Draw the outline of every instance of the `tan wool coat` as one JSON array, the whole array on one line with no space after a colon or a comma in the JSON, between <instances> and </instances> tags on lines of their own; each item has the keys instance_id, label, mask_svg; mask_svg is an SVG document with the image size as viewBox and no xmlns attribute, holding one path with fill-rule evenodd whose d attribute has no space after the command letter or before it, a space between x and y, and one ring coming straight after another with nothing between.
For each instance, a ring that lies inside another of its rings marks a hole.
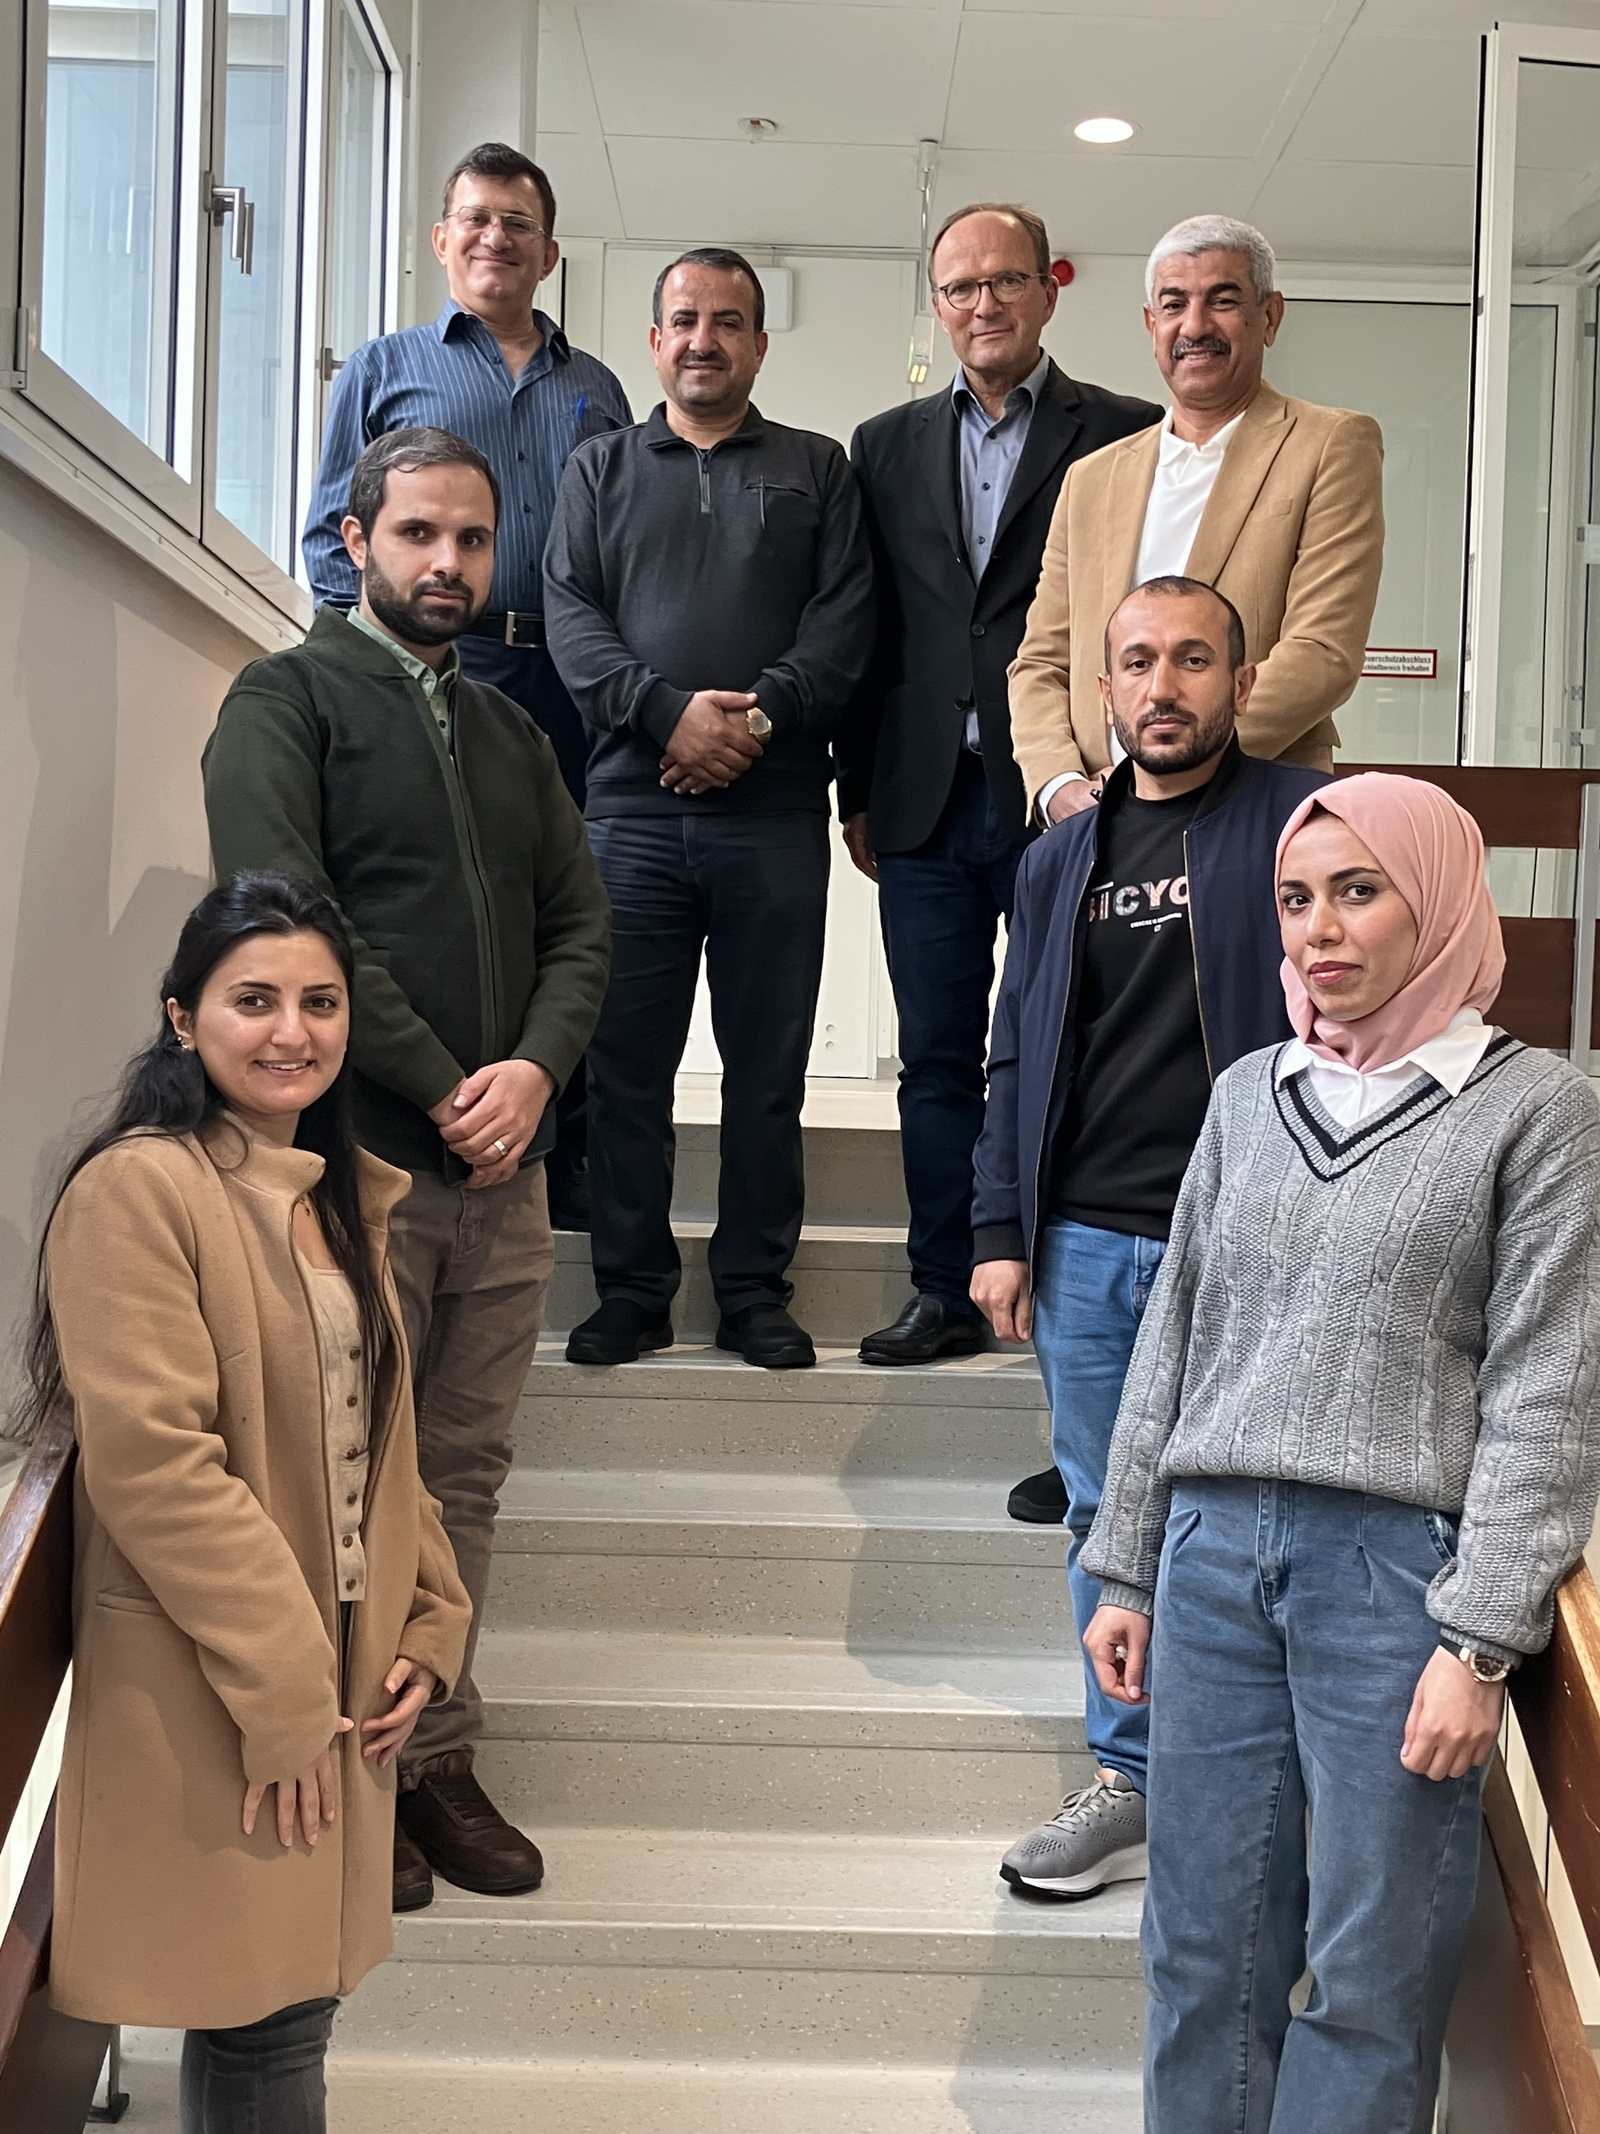
<instances>
[{"instance_id":1,"label":"tan wool coat","mask_svg":"<svg viewBox=\"0 0 1600 2134\"><path fill-rule=\"evenodd\" d=\"M1254 688L1238 730L1240 745L1250 755L1329 769L1338 735L1331 716L1359 680L1382 568L1382 433L1371 417L1287 397L1263 382L1230 440L1193 543L1185 574L1215 586L1234 603L1245 626L1247 658L1259 666ZM1109 764L1110 744L1099 686L1106 621L1131 586L1163 433L1157 425L1104 448L1069 467L1055 508L1021 648L1008 673L1013 744L1031 806L1051 779L1070 771L1092 776Z\"/></svg>"},{"instance_id":2,"label":"tan wool coat","mask_svg":"<svg viewBox=\"0 0 1600 2134\"><path fill-rule=\"evenodd\" d=\"M337 1569L324 1434L320 1353L309 1299L290 1240L293 1205L322 1175L320 1156L261 1144L224 1123L207 1138L130 1137L92 1160L66 1190L46 1246L49 1298L78 1439L74 1674L59 1794L51 1994L58 2009L85 2020L175 2028L241 2027L304 1999L347 1993L390 1950L394 1772L359 1756L360 1722L390 1709L382 1678L401 1653L433 1670L446 1692L461 1664L470 1609L435 1507L418 1480L409 1371L393 1284L383 1271L390 1335L374 1401L364 1525L367 1595L356 1604L341 1681ZM248 1839L240 1827L245 1784L299 1772L329 1746L341 1711L359 1723L338 1747L342 1805L315 1848L280 1846L270 1791ZM360 1156L369 1251L383 1262L389 1213L410 1185L404 1173Z\"/></svg>"}]
</instances>

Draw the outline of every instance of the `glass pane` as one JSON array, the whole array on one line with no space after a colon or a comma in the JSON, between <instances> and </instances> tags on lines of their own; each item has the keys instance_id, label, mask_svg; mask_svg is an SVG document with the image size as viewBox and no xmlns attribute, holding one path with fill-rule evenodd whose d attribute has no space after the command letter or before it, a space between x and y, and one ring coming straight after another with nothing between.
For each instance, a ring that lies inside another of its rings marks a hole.
<instances>
[{"instance_id":1,"label":"glass pane","mask_svg":"<svg viewBox=\"0 0 1600 2134\"><path fill-rule=\"evenodd\" d=\"M46 354L142 441L164 457L171 457L173 316L182 16L181 0L95 0L95 5L54 0L48 9L40 345Z\"/></svg>"},{"instance_id":2,"label":"glass pane","mask_svg":"<svg viewBox=\"0 0 1600 2134\"><path fill-rule=\"evenodd\" d=\"M1514 304L1511 316L1495 761L1502 764L1538 766L1544 759L1547 600L1550 563L1550 518L1558 318L1553 306Z\"/></svg>"},{"instance_id":3,"label":"glass pane","mask_svg":"<svg viewBox=\"0 0 1600 2134\"><path fill-rule=\"evenodd\" d=\"M1282 330L1267 358L1267 376L1280 390L1317 403L1361 409L1379 421L1385 442L1384 497L1386 528L1384 571L1370 637L1373 647L1434 653L1435 677L1407 674L1365 677L1336 715L1342 760L1361 762L1454 763L1457 751L1461 594L1465 533L1470 317L1465 304L1290 301Z\"/></svg>"},{"instance_id":4,"label":"glass pane","mask_svg":"<svg viewBox=\"0 0 1600 2134\"><path fill-rule=\"evenodd\" d=\"M254 209L253 263L248 277L225 251L221 264L220 349L217 400L216 504L225 517L283 566L290 565L299 258L298 193L300 79L303 47L300 10L288 0L231 0L227 16L225 141L221 182L242 187Z\"/></svg>"},{"instance_id":5,"label":"glass pane","mask_svg":"<svg viewBox=\"0 0 1600 2134\"><path fill-rule=\"evenodd\" d=\"M1600 103L1600 67L1524 61L1519 66L1515 191L1513 206L1513 260L1518 269L1569 269L1589 262L1600 247Z\"/></svg>"},{"instance_id":6,"label":"glass pane","mask_svg":"<svg viewBox=\"0 0 1600 2134\"><path fill-rule=\"evenodd\" d=\"M335 145L329 268L328 340L335 361L343 361L358 347L381 332L383 323L384 215L386 177L385 70L353 0L342 0L336 24L334 100L332 118Z\"/></svg>"}]
</instances>

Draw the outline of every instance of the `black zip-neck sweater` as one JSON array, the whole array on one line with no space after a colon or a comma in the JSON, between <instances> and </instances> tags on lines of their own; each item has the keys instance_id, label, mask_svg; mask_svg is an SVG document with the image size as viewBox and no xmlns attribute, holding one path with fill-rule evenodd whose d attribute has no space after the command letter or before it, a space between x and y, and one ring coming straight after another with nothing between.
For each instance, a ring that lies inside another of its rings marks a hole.
<instances>
[{"instance_id":1,"label":"black zip-neck sweater","mask_svg":"<svg viewBox=\"0 0 1600 2134\"><path fill-rule=\"evenodd\" d=\"M738 432L706 451L675 435L659 406L645 423L588 441L568 458L546 556L546 628L551 655L590 732L587 815L827 811L831 737L868 665L875 637L872 566L856 483L842 448L829 438L766 421L752 406ZM706 689L753 691L775 729L760 758L729 787L690 798L660 785L662 752L693 693Z\"/></svg>"}]
</instances>

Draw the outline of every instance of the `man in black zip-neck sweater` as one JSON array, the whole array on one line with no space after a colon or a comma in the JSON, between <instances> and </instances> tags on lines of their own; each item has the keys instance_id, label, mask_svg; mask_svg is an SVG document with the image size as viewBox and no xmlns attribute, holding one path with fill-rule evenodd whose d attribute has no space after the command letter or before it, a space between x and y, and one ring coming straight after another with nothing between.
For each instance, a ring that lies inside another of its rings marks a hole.
<instances>
[{"instance_id":1,"label":"man in black zip-neck sweater","mask_svg":"<svg viewBox=\"0 0 1600 2134\"><path fill-rule=\"evenodd\" d=\"M703 249L672 263L656 283L651 349L666 398L644 424L588 441L568 459L546 556L546 629L552 657L592 736L585 821L614 912L612 983L589 1053L591 1247L600 1307L569 1339L570 1361L611 1365L671 1343L670 1309L682 1272L670 1225L673 1086L688 1030L703 948L723 1073L719 1215L707 1257L721 1316L717 1344L771 1369L815 1362L812 1341L790 1316L787 1270L800 1234L804 1193L800 1109L821 971L828 874L830 742L871 655L874 636L872 566L853 474L833 440L765 421L749 400L766 348L760 280L740 254Z\"/></svg>"}]
</instances>

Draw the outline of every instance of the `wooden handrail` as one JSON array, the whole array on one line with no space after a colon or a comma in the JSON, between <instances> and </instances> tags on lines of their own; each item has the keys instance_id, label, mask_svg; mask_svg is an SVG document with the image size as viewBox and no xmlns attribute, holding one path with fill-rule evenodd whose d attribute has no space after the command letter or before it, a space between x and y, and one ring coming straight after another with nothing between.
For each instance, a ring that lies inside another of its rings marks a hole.
<instances>
[{"instance_id":1,"label":"wooden handrail","mask_svg":"<svg viewBox=\"0 0 1600 2134\"><path fill-rule=\"evenodd\" d=\"M1600 1961L1600 1591L1586 1565L1580 1565L1558 1590L1552 1641L1545 1653L1516 1671L1512 1678L1516 1714L1552 1830L1590 1946Z\"/></svg>"},{"instance_id":2,"label":"wooden handrail","mask_svg":"<svg viewBox=\"0 0 1600 2134\"><path fill-rule=\"evenodd\" d=\"M77 1458L70 1411L62 1403L45 1416L0 1516L0 1690L6 1721L0 1732L0 1839L9 1831L72 1656L71 1592L73 1555L72 1483Z\"/></svg>"}]
</instances>

